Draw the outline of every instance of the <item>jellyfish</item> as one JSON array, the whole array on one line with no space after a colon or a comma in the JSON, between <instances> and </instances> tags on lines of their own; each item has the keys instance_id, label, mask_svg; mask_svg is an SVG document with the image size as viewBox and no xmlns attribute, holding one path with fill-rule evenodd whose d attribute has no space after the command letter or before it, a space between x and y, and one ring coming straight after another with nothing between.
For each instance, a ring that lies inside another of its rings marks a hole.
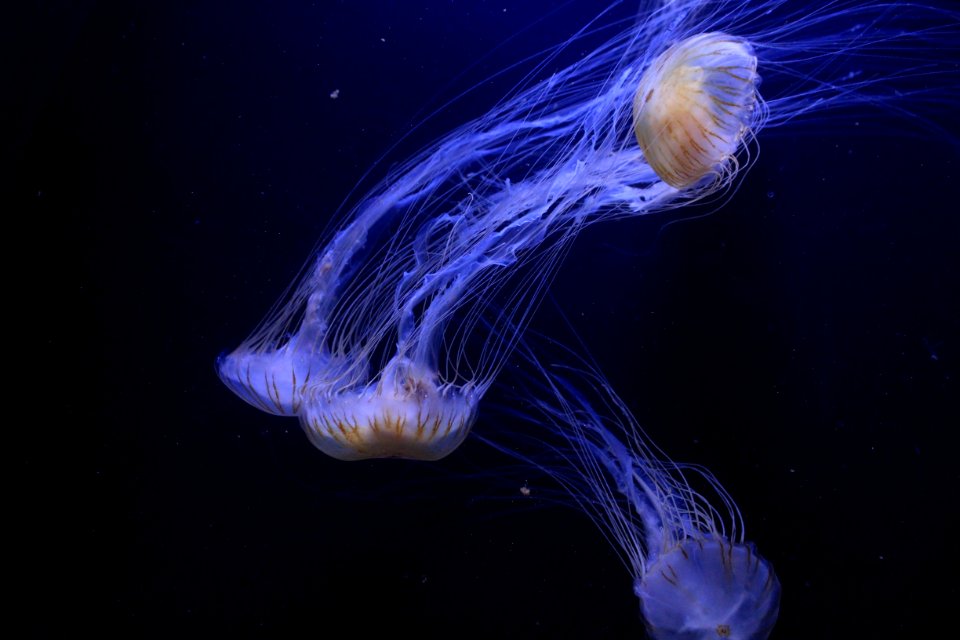
<instances>
[{"instance_id":1,"label":"jellyfish","mask_svg":"<svg viewBox=\"0 0 960 640\"><path fill-rule=\"evenodd\" d=\"M476 419L479 404L516 345L574 238L588 225L627 216L642 216L700 201L719 206L756 155L758 133L829 110L865 104L896 111L908 100L938 101L955 88L956 70L936 60L938 47L956 49L957 19L954 13L922 7L840 1L814 6L784 1L668 0L640 2L635 20L603 24L603 13L558 48L544 52L532 78L484 115L461 126L394 168L338 220L294 283L246 341L218 361L219 376L239 396L264 412L298 418L312 444L339 460L390 457L436 460L462 444ZM553 70L553 61L574 42L607 33L607 41L565 68Z\"/></svg>"},{"instance_id":2,"label":"jellyfish","mask_svg":"<svg viewBox=\"0 0 960 640\"><path fill-rule=\"evenodd\" d=\"M633 587L649 635L656 640L711 640L718 639L761 640L769 636L778 617L781 586L772 566L745 537L744 519L733 498L711 472L699 465L673 462L650 440L621 399L597 370L583 364L582 358L574 367L558 363L546 368L527 341L518 348L524 367L511 377L504 410L515 418L514 426L475 436L502 452L544 472L561 486L568 499L595 522L615 549L633 579Z\"/></svg>"}]
</instances>

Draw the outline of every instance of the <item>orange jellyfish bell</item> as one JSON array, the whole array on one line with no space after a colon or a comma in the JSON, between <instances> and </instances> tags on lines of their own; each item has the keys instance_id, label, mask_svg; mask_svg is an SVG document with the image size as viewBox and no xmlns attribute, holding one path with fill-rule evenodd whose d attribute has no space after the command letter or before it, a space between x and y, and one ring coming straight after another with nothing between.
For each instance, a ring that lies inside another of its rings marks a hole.
<instances>
[{"instance_id":1,"label":"orange jellyfish bell","mask_svg":"<svg viewBox=\"0 0 960 640\"><path fill-rule=\"evenodd\" d=\"M330 396L322 391L308 394L301 412L301 424L313 444L326 454L341 460L356 460L372 458L403 458L421 460L437 460L446 456L459 446L468 434L476 417L476 398L471 391L449 385L439 385L431 373L403 358L397 358L385 369L379 382L363 389Z\"/></svg>"},{"instance_id":2,"label":"orange jellyfish bell","mask_svg":"<svg viewBox=\"0 0 960 640\"><path fill-rule=\"evenodd\" d=\"M681 189L699 185L706 177L717 185L733 174L738 166L735 155L744 138L755 126L759 111L757 60L752 48L746 41L717 31L694 36L674 44L652 62L641 78L633 103L633 121L636 138L650 166L669 185Z\"/></svg>"}]
</instances>

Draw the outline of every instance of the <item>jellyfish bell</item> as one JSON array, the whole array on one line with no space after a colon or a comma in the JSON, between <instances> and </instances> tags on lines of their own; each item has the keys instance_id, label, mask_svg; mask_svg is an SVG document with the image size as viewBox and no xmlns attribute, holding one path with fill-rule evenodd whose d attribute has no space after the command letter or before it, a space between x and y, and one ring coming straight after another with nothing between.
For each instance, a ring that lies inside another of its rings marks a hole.
<instances>
[{"instance_id":1,"label":"jellyfish bell","mask_svg":"<svg viewBox=\"0 0 960 640\"><path fill-rule=\"evenodd\" d=\"M238 396L253 406L267 413L282 416L294 416L298 415L311 384L315 384L317 375L331 371L331 363L329 359L322 361L314 354L309 354L298 350L291 343L276 351L264 353L238 352L221 355L217 363L218 374L223 382Z\"/></svg>"},{"instance_id":2,"label":"jellyfish bell","mask_svg":"<svg viewBox=\"0 0 960 640\"><path fill-rule=\"evenodd\" d=\"M771 634L779 613L780 584L769 562L760 556L752 543L734 543L721 537L708 536L688 539L678 542L666 552L659 555L640 579L635 582L634 591L640 600L642 614L650 635L657 640L763 640Z\"/></svg>"},{"instance_id":3,"label":"jellyfish bell","mask_svg":"<svg viewBox=\"0 0 960 640\"><path fill-rule=\"evenodd\" d=\"M633 100L633 126L637 141L651 167L668 184L680 190L704 183L719 183L736 173L736 153L746 137L755 127L759 112L757 58L748 42L722 33L714 32L692 36L671 46L652 62L642 77Z\"/></svg>"},{"instance_id":4,"label":"jellyfish bell","mask_svg":"<svg viewBox=\"0 0 960 640\"><path fill-rule=\"evenodd\" d=\"M469 389L439 384L434 375L409 361L403 360L389 364L377 382L357 390L351 390L339 394L313 389L307 394L301 414L302 425L312 443L324 453L341 460L391 457L424 460L436 460L446 456L460 445L469 432L476 418L476 399Z\"/></svg>"}]
</instances>

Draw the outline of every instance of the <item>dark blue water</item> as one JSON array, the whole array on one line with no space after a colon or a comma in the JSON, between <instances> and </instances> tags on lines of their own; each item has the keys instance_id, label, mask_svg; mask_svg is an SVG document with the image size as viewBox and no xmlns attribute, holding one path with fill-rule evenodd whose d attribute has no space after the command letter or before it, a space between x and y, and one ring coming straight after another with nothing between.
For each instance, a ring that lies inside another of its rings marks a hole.
<instances>
[{"instance_id":1,"label":"dark blue water","mask_svg":"<svg viewBox=\"0 0 960 640\"><path fill-rule=\"evenodd\" d=\"M20 426L30 444L14 453L24 545L11 550L27 569L17 581L31 630L84 629L145 635L219 633L414 634L420 637L642 637L630 576L589 519L537 499L542 482L471 440L441 463L337 462L312 449L294 421L262 415L233 396L215 377L214 358L242 341L306 259L330 217L389 146L399 143L364 184L384 176L391 163L492 106L530 67L509 70L447 108L446 101L517 61L567 38L597 9L582 1L547 13L545 2L510 2L126 3L45 3L27 23L14 77L19 92L11 141L15 183L56 276L37 275L32 362L40 366L35 420ZM709 466L739 502L750 538L775 565L784 590L776 638L925 637L918 629L939 621L958 594L933 585L954 561L950 520L956 517L960 271L956 189L960 176L957 116L945 111L937 137L888 116L830 120L764 133L760 160L727 207L708 217L683 222L684 214L606 224L583 233L562 270L534 328L569 337L565 316L649 433L673 458ZM483 412L476 430L504 428ZM527 481L535 492L528 500L518 490Z\"/></svg>"}]
</instances>

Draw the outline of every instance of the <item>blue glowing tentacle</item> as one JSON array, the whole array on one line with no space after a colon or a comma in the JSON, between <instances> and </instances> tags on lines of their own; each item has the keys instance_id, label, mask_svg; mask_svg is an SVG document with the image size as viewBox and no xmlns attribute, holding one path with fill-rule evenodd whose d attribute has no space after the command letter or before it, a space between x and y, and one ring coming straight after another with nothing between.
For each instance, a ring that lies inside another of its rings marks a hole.
<instances>
[{"instance_id":1,"label":"blue glowing tentacle","mask_svg":"<svg viewBox=\"0 0 960 640\"><path fill-rule=\"evenodd\" d=\"M645 561L650 562L651 557L662 545L662 538L665 527L665 510L657 483L650 481L650 469L645 467L628 448L596 419L582 424L583 428L588 429L604 443L602 447L594 443L590 443L592 453L596 460L601 463L615 480L617 489L625 498L635 513L642 519L646 553Z\"/></svg>"}]
</instances>

